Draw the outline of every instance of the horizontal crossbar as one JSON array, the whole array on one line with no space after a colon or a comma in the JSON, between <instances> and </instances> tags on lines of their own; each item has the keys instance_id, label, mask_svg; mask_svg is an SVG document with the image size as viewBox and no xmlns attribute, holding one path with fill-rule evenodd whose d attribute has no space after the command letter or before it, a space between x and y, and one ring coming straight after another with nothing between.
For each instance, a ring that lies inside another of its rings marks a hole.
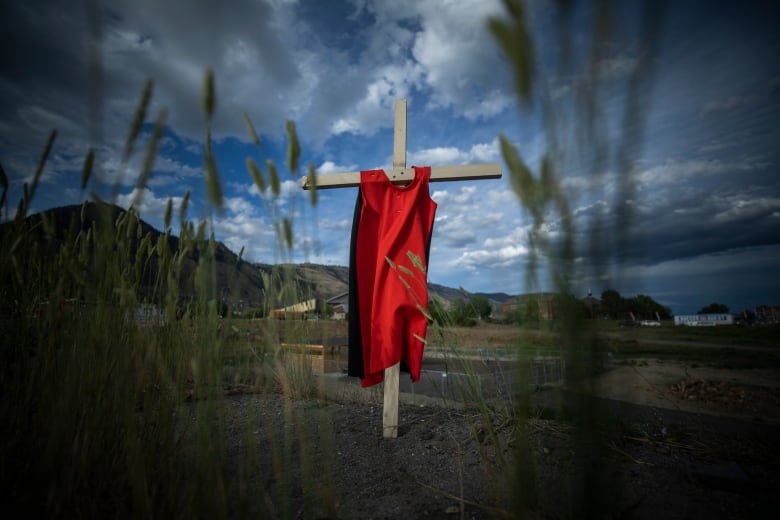
<instances>
[{"instance_id":1,"label":"horizontal crossbar","mask_svg":"<svg viewBox=\"0 0 780 520\"><path fill-rule=\"evenodd\" d=\"M468 180L497 179L502 175L500 163L477 164L454 166L431 166L431 182L457 181ZM347 172L343 173L320 174L316 176L316 189L326 189L348 187L356 187L360 185L360 172ZM396 168L384 170L389 179L395 184L403 184L409 182L414 176L414 171L412 167ZM304 177L302 184L304 191L311 188L309 177Z\"/></svg>"}]
</instances>

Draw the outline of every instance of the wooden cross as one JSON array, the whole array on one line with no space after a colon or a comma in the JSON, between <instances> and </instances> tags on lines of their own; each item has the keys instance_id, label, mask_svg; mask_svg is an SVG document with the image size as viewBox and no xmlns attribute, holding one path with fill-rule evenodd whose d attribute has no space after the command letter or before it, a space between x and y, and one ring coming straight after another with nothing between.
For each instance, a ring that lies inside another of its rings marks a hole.
<instances>
[{"instance_id":1,"label":"wooden cross","mask_svg":"<svg viewBox=\"0 0 780 520\"><path fill-rule=\"evenodd\" d=\"M394 112L393 168L384 172L394 184L406 184L414 177L414 169L406 167L406 98L395 101ZM396 438L398 433L398 406L400 371L400 362L384 370L384 381L383 436L387 438ZM487 163L483 164L436 167L431 167L430 182L491 179L501 178L501 163ZM360 171L319 175L315 179L316 189L355 187L360 185ZM310 179L306 176L303 181L303 189L310 189Z\"/></svg>"}]
</instances>

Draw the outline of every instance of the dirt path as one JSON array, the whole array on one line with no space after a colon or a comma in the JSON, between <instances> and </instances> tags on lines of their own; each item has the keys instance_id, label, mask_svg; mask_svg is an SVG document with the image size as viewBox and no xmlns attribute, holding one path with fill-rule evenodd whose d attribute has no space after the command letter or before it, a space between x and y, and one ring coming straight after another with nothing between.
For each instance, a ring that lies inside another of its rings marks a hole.
<instances>
[{"instance_id":1,"label":"dirt path","mask_svg":"<svg viewBox=\"0 0 780 520\"><path fill-rule=\"evenodd\" d=\"M635 359L624 365L617 366L594 379L594 390L597 396L631 403L673 410L712 414L780 425L780 376L774 370L760 369L729 369L701 366L689 363L652 359Z\"/></svg>"},{"instance_id":2,"label":"dirt path","mask_svg":"<svg viewBox=\"0 0 780 520\"><path fill-rule=\"evenodd\" d=\"M767 351L776 352L778 347L772 346L753 345L710 342L695 341L678 339L671 340L663 339L638 339L636 343L650 345L654 344L658 345L681 346L687 346L719 349L728 348L743 350ZM621 336L613 335L612 338L621 338Z\"/></svg>"}]
</instances>

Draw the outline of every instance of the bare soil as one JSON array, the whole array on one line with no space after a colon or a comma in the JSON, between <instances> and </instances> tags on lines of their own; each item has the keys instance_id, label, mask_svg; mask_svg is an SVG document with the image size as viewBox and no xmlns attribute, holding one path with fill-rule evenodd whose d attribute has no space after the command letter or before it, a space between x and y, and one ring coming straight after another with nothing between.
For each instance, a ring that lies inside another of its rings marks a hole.
<instances>
[{"instance_id":1,"label":"bare soil","mask_svg":"<svg viewBox=\"0 0 780 520\"><path fill-rule=\"evenodd\" d=\"M611 369L593 380L593 391L586 397L566 388L548 388L532 393L528 419L520 420L498 407L487 415L458 403L409 394L401 394L399 438L383 440L381 393L376 389L360 389L356 380L336 377L321 378L323 398L288 403L280 394L227 396L229 414L226 427L229 461L237 474L249 475L251 486L234 501L234 516L313 518L499 518L524 514L531 518L580 518L586 516L624 518L771 518L780 506L780 377L771 371L729 371L642 358Z\"/></svg>"}]
</instances>

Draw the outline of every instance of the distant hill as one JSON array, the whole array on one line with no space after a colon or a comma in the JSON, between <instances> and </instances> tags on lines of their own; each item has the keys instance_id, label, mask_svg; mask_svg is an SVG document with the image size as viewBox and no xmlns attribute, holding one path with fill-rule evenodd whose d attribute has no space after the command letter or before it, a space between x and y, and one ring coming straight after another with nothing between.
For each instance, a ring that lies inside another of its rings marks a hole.
<instances>
[{"instance_id":1,"label":"distant hill","mask_svg":"<svg viewBox=\"0 0 780 520\"><path fill-rule=\"evenodd\" d=\"M293 275L293 279L303 287L308 288L316 298L326 299L348 292L349 288L349 269L345 266L326 265L309 263L286 266ZM504 293L471 293L438 284L429 283L429 297L436 297L447 305L458 299L467 299L476 294L483 294L496 307L514 298L514 297ZM276 267L268 264L253 264L264 272L269 273Z\"/></svg>"},{"instance_id":2,"label":"distant hill","mask_svg":"<svg viewBox=\"0 0 780 520\"><path fill-rule=\"evenodd\" d=\"M114 223L126 210L116 205L106 204L99 206L95 203L89 202L84 205L73 205L56 208L28 216L25 220L29 229L37 231L46 251L54 252L63 245L66 238L98 227L104 221L101 217L101 211L107 211L107 221ZM261 271L246 262L240 262L237 255L220 242L217 242L215 251L216 289L218 295L230 295L232 299L259 304L263 299L266 289ZM202 252L196 249L183 260L180 293L184 298L194 296L194 289L191 282L191 275L197 266L199 257ZM134 257L143 236L150 235L152 244L156 244L164 234L143 220L139 218L138 229L130 235L130 254ZM156 257L152 257L149 263L146 275L139 290L142 295L150 293L158 266ZM179 250L179 238L171 234L168 238L168 246L173 251ZM42 223L44 213L53 232L51 237L45 232ZM13 222L7 222L0 225L0 237L6 234Z\"/></svg>"},{"instance_id":3,"label":"distant hill","mask_svg":"<svg viewBox=\"0 0 780 520\"><path fill-rule=\"evenodd\" d=\"M245 310L261 306L265 298L271 294L277 295L276 301L268 303L271 307L287 305L298 299L314 297L322 301L349 291L349 267L308 263L284 265L274 265L240 261L237 255L221 242L216 243L216 292L231 305L240 304ZM82 219L82 205L65 206L45 211L55 230L54 240L47 240L46 247L50 250L61 247L66 236L73 236L80 230L86 231L99 221L99 207L91 202L85 205ZM437 284L429 284L429 294L447 305L458 299L467 299L476 294ZM193 251L185 260L180 289L182 296L192 295L193 290L186 280L197 266L199 251ZM164 234L141 219L139 223L140 233L131 240L131 252L135 254L140 240L136 237L151 234L153 244ZM483 293L495 308L515 297L503 293ZM111 222L116 222L120 215L127 211L115 205L106 205ZM45 236L40 225L41 213L26 217L31 227L41 229L41 239L44 240ZM168 239L171 250L178 250L180 238L171 235ZM296 290L282 293L278 289L282 286L292 287ZM0 237L4 234L9 222L0 226ZM156 269L156 264L151 264L152 269Z\"/></svg>"}]
</instances>

